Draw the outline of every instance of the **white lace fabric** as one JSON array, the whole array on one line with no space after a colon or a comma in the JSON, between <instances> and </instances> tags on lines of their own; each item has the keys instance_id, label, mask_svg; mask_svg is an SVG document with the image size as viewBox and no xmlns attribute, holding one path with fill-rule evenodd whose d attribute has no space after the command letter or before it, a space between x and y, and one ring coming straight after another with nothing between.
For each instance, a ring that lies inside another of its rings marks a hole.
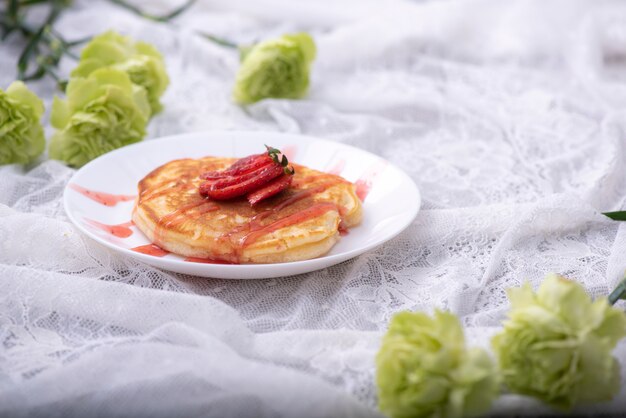
<instances>
[{"instance_id":1,"label":"white lace fabric","mask_svg":"<svg viewBox=\"0 0 626 418\"><path fill-rule=\"evenodd\" d=\"M594 297L608 294L626 271L626 228L599 213L625 208L626 187L626 4L619 1L443 1L422 3L362 1L200 1L170 26L149 22L104 1L76 1L57 26L70 39L113 28L156 45L164 54L172 83L163 99L165 110L150 122L148 139L178 133L219 129L265 130L302 133L353 145L376 153L405 170L419 186L425 203L415 222L396 239L349 262L305 275L265 280L220 280L186 276L156 269L110 251L80 234L67 219L61 203L63 188L74 171L45 157L31 167L0 167L0 416L60 416L346 417L377 416L374 358L390 317L397 311L447 309L461 317L471 344L487 347L509 308L504 289L529 281L536 287L548 272L558 272L582 283ZM198 37L196 31L209 32L242 43L300 30L310 31L319 47L308 98L298 101L267 100L243 109L232 104L230 97L239 54ZM527 398L506 394L498 400L492 413L529 415L557 413ZM4 88L16 78L15 65L21 45L14 37L0 46L0 85ZM617 415L626 412L625 388L614 401L579 409L579 413ZM54 92L53 82L46 80L28 84L45 100L48 114ZM134 3L153 12L164 12L176 3L147 1ZM614 355L626 368L626 342L619 343ZM63 60L61 72L66 75L75 63Z\"/></svg>"}]
</instances>

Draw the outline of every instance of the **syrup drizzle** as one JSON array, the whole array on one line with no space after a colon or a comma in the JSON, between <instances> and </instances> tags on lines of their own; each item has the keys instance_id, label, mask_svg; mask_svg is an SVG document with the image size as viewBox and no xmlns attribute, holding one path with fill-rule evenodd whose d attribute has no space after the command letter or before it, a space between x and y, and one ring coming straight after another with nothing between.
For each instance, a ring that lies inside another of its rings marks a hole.
<instances>
[{"instance_id":1,"label":"syrup drizzle","mask_svg":"<svg viewBox=\"0 0 626 418\"><path fill-rule=\"evenodd\" d=\"M240 245L244 248L254 243L261 237L267 234L282 228L294 225L322 215L331 210L336 210L338 209L336 204L328 202L316 204L296 213L279 219L271 224L264 226L250 224L250 231L239 240Z\"/></svg>"},{"instance_id":2,"label":"syrup drizzle","mask_svg":"<svg viewBox=\"0 0 626 418\"><path fill-rule=\"evenodd\" d=\"M112 194L98 191L94 191L83 187L74 183L72 183L67 186L90 199L95 201L105 206L111 207L116 205L121 202L125 202L134 200L136 196L130 195Z\"/></svg>"},{"instance_id":3,"label":"syrup drizzle","mask_svg":"<svg viewBox=\"0 0 626 418\"><path fill-rule=\"evenodd\" d=\"M360 200L364 202L370 192L374 182L378 176L382 173L386 167L387 163L385 162L379 162L371 167L363 173L359 179L355 183L356 189L356 193Z\"/></svg>"},{"instance_id":4,"label":"syrup drizzle","mask_svg":"<svg viewBox=\"0 0 626 418\"><path fill-rule=\"evenodd\" d=\"M334 181L326 182L321 184L301 191L293 195L277 205L272 209L270 211L276 212L281 210L296 202L312 195L318 193L322 192L339 183L340 182Z\"/></svg>"},{"instance_id":5,"label":"syrup drizzle","mask_svg":"<svg viewBox=\"0 0 626 418\"><path fill-rule=\"evenodd\" d=\"M292 185L293 187L297 188L314 183L318 181L328 179L330 175L326 174L323 174L315 176L311 176L305 179L299 179L297 178L293 180ZM325 183L340 184L340 183L351 184L351 183L341 177L337 176L330 181L326 181Z\"/></svg>"},{"instance_id":6,"label":"syrup drizzle","mask_svg":"<svg viewBox=\"0 0 626 418\"><path fill-rule=\"evenodd\" d=\"M260 222L273 214L277 213L298 201L313 195L313 194L321 192L340 182L335 181L331 181L301 191L289 197L271 208L261 212L252 217L248 225L244 225L236 228L222 235L219 239L229 238L238 233L245 231L246 229L250 230L261 227ZM339 208L340 214L343 208Z\"/></svg>"},{"instance_id":7,"label":"syrup drizzle","mask_svg":"<svg viewBox=\"0 0 626 418\"><path fill-rule=\"evenodd\" d=\"M219 206L206 199L201 199L201 200L185 205L174 211L160 218L157 223L154 234L154 241L159 242L162 237L162 233L165 228L173 227L183 222L188 218L187 213L197 207L201 207L198 211L197 215L199 216L212 211L218 210ZM203 205L207 206L202 207Z\"/></svg>"},{"instance_id":8,"label":"syrup drizzle","mask_svg":"<svg viewBox=\"0 0 626 418\"><path fill-rule=\"evenodd\" d=\"M83 218L86 223L90 225L106 232L116 237L121 238L126 238L132 235L133 231L130 227L134 225L132 221L124 223L113 225L101 223L97 221L91 219Z\"/></svg>"},{"instance_id":9,"label":"syrup drizzle","mask_svg":"<svg viewBox=\"0 0 626 418\"><path fill-rule=\"evenodd\" d=\"M174 184L170 184L169 182L153 191L145 191L141 194L140 199L143 202L149 201L161 196L167 195L173 189L183 192L198 187L190 180L192 179L188 176L180 179L176 182Z\"/></svg>"},{"instance_id":10,"label":"syrup drizzle","mask_svg":"<svg viewBox=\"0 0 626 418\"><path fill-rule=\"evenodd\" d=\"M168 251L164 250L160 247L155 244L149 244L145 245L132 248L130 249L133 251L157 257L163 257L169 253Z\"/></svg>"}]
</instances>

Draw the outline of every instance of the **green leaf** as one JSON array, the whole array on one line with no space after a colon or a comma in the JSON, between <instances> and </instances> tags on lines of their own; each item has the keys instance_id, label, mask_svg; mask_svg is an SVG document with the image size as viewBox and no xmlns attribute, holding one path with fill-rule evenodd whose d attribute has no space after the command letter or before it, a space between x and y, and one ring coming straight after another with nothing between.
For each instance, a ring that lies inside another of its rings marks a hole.
<instances>
[{"instance_id":1,"label":"green leaf","mask_svg":"<svg viewBox=\"0 0 626 418\"><path fill-rule=\"evenodd\" d=\"M20 56L18 60L17 69L18 67L18 78L21 80L25 78L25 74L28 67L28 63L32 56L37 50L37 46L44 33L45 26L42 26L29 41Z\"/></svg>"},{"instance_id":2,"label":"green leaf","mask_svg":"<svg viewBox=\"0 0 626 418\"><path fill-rule=\"evenodd\" d=\"M613 212L605 212L602 214L614 220L619 221L626 221L626 211L617 211Z\"/></svg>"}]
</instances>

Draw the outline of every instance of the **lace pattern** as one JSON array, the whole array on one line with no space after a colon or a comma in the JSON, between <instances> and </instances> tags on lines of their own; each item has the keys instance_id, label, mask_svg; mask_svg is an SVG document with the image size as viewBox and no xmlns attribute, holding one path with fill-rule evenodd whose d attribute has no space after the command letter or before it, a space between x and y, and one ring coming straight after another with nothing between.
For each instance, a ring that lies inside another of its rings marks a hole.
<instances>
[{"instance_id":1,"label":"lace pattern","mask_svg":"<svg viewBox=\"0 0 626 418\"><path fill-rule=\"evenodd\" d=\"M603 217L601 211L624 209L626 145L626 31L626 5L619 2L501 2L489 0L414 3L397 0L386 6L374 1L318 2L199 2L170 27L142 20L104 1L76 1L57 28L70 38L106 30L113 23L121 31L155 44L164 53L172 83L164 98L165 111L151 121L148 138L206 129L235 129L298 132L357 146L378 154L405 170L418 184L425 203L416 221L399 237L365 255L333 267L300 276L265 280L235 281L198 278L162 271L116 254L82 236L65 217L61 196L72 170L54 161L43 161L31 167L0 166L0 416L84 416L95 409L108 415L242 417L252 412L258 417L292 417L377 416L373 360L390 315L402 310L447 309L461 316L472 344L487 346L509 307L504 290L528 280L536 287L547 272L558 272L583 283L593 296L606 295L624 275L626 226ZM310 96L302 101L267 100L243 110L229 102L238 54L198 38L194 30L210 31L242 43L288 31L310 30L319 47ZM493 413L546 414L555 413L526 398L506 394L498 402ZM0 80L3 88L13 81L19 46L11 39L0 48ZM617 414L626 410L625 388L615 400L580 412ZM30 85L51 107L53 83L37 82ZM167 1L135 3L155 11L169 8ZM626 367L626 343L621 342L614 355ZM66 75L74 63L66 61L62 69Z\"/></svg>"}]
</instances>

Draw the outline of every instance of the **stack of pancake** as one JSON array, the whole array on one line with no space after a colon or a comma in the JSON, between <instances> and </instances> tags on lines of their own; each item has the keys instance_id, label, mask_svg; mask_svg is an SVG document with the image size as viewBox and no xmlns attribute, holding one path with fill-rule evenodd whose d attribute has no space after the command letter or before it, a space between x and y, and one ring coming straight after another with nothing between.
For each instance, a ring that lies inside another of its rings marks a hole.
<instances>
[{"instance_id":1,"label":"stack of pancake","mask_svg":"<svg viewBox=\"0 0 626 418\"><path fill-rule=\"evenodd\" d=\"M242 198L226 201L217 201L201 196L197 189L202 182L200 175L205 172L221 170L230 166L237 159L210 157L205 158L174 160L154 170L138 183L138 195L133 212L133 221L142 232L157 245L168 251L184 256L233 263L276 263L310 259L326 254L340 238L340 232L360 223L362 215L361 203L355 192L355 186L339 176L324 173L294 164L295 172L291 188L253 206Z\"/></svg>"}]
</instances>

